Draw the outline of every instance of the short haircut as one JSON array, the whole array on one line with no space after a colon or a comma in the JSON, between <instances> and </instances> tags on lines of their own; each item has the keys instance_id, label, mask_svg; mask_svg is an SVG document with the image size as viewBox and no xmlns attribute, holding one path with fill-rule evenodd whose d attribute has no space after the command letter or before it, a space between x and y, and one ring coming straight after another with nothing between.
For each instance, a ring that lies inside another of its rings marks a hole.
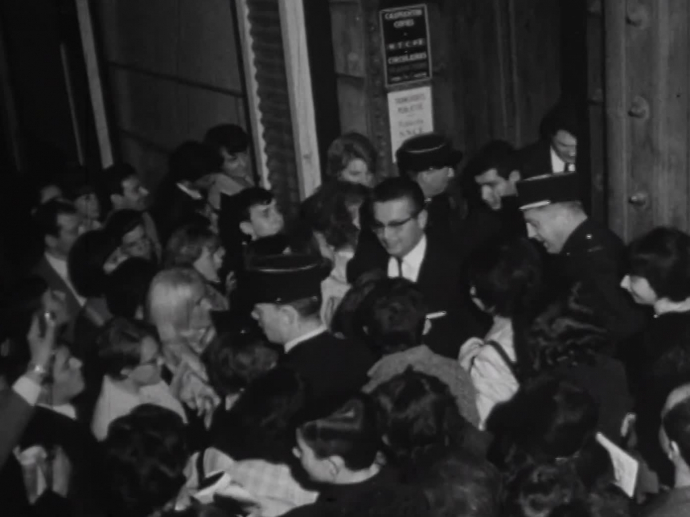
<instances>
[{"instance_id":1,"label":"short haircut","mask_svg":"<svg viewBox=\"0 0 690 517\"><path fill-rule=\"evenodd\" d=\"M314 452L316 457L323 459L333 456L337 456L342 458L346 467L351 470L357 471L369 468L375 461L378 453L381 449L381 444L376 423L374 406L366 394L360 394L347 402L330 416L305 423L298 429L298 434Z\"/></svg>"},{"instance_id":2,"label":"short haircut","mask_svg":"<svg viewBox=\"0 0 690 517\"><path fill-rule=\"evenodd\" d=\"M213 339L203 352L201 358L209 378L209 383L216 393L222 397L237 393L244 389L253 381L270 370L276 363L278 359L278 351L269 345L265 338L255 329L244 326L222 334Z\"/></svg>"},{"instance_id":3,"label":"short haircut","mask_svg":"<svg viewBox=\"0 0 690 517\"><path fill-rule=\"evenodd\" d=\"M481 147L471 159L465 168L465 173L467 176L474 177L480 176L490 170L495 169L498 175L504 179L508 179L512 171L519 169L518 155L514 147L508 142L501 140L493 140Z\"/></svg>"},{"instance_id":4,"label":"short haircut","mask_svg":"<svg viewBox=\"0 0 690 517\"><path fill-rule=\"evenodd\" d=\"M529 240L523 237L502 237L489 242L471 255L468 264L468 273L470 284L476 291L476 295L485 307L497 315L510 318L520 313L527 313L534 309L541 297L543 289L543 264L540 253Z\"/></svg>"},{"instance_id":5,"label":"short haircut","mask_svg":"<svg viewBox=\"0 0 690 517\"><path fill-rule=\"evenodd\" d=\"M141 362L142 341L146 338L156 338L155 329L145 322L133 319L115 317L105 324L99 333L96 342L99 362L103 372L110 377L117 379L121 378L123 369L137 367Z\"/></svg>"},{"instance_id":6,"label":"short haircut","mask_svg":"<svg viewBox=\"0 0 690 517\"><path fill-rule=\"evenodd\" d=\"M34 219L37 225L38 230L43 237L50 236L58 237L60 230L58 223L58 219L60 215L77 215L76 208L70 203L60 199L54 198L38 206L34 214Z\"/></svg>"},{"instance_id":7,"label":"short haircut","mask_svg":"<svg viewBox=\"0 0 690 517\"><path fill-rule=\"evenodd\" d=\"M110 424L107 437L103 443L104 459L102 472L105 477L106 502L114 517L148 517L161 509L175 497L186 482L185 470L190 454L186 438L185 426L180 416L168 409L155 405L145 404L135 408L128 415L118 418Z\"/></svg>"},{"instance_id":8,"label":"short haircut","mask_svg":"<svg viewBox=\"0 0 690 517\"><path fill-rule=\"evenodd\" d=\"M379 430L394 458L403 463L413 463L421 454L433 449L442 449L462 444L469 424L460 414L455 400L446 384L436 378L413 370L410 366L406 371L379 385L371 394L377 408Z\"/></svg>"},{"instance_id":9,"label":"short haircut","mask_svg":"<svg viewBox=\"0 0 690 517\"><path fill-rule=\"evenodd\" d=\"M579 127L579 119L577 109L574 103L568 99L563 99L550 109L544 117L541 124L541 131L544 136L548 138L552 137L559 131L563 130L578 138L580 132Z\"/></svg>"},{"instance_id":10,"label":"short haircut","mask_svg":"<svg viewBox=\"0 0 690 517\"><path fill-rule=\"evenodd\" d=\"M205 248L217 249L220 244L218 236L206 225L198 223L194 223L185 225L175 230L168 240L166 247L165 258L165 267L182 266L192 266L196 260L200 258Z\"/></svg>"},{"instance_id":11,"label":"short haircut","mask_svg":"<svg viewBox=\"0 0 690 517\"><path fill-rule=\"evenodd\" d=\"M250 187L243 190L239 193L233 196L233 207L234 205L238 224L245 221L249 221L251 208L258 205L269 205L275 198L272 192L266 189L259 187Z\"/></svg>"},{"instance_id":12,"label":"short haircut","mask_svg":"<svg viewBox=\"0 0 690 517\"><path fill-rule=\"evenodd\" d=\"M369 190L362 185L341 181L335 181L321 186L318 191L303 202L301 209L301 215L308 224L312 231L320 233L329 245L338 250L348 246L354 247L360 230L355 226L351 211L356 210L368 200Z\"/></svg>"},{"instance_id":13,"label":"short haircut","mask_svg":"<svg viewBox=\"0 0 690 517\"><path fill-rule=\"evenodd\" d=\"M373 302L367 312L366 328L367 340L371 348L376 350L382 355L387 355L421 345L422 341L426 319L427 307L423 294L413 282L403 278L383 279L372 294Z\"/></svg>"},{"instance_id":14,"label":"short haircut","mask_svg":"<svg viewBox=\"0 0 690 517\"><path fill-rule=\"evenodd\" d=\"M682 458L686 464L690 465L690 398L686 398L671 408L663 417L662 424L668 439L677 444Z\"/></svg>"},{"instance_id":15,"label":"short haircut","mask_svg":"<svg viewBox=\"0 0 690 517\"><path fill-rule=\"evenodd\" d=\"M382 203L402 199L407 199L412 206L414 212L419 214L425 207L425 200L423 192L420 186L415 181L403 177L387 178L374 188L372 199L373 203Z\"/></svg>"},{"instance_id":16,"label":"short haircut","mask_svg":"<svg viewBox=\"0 0 690 517\"><path fill-rule=\"evenodd\" d=\"M236 154L242 152L247 152L250 145L250 140L245 130L241 127L235 124L222 124L210 128L206 133L204 139L204 143L216 152L220 152L221 149L225 149L230 154Z\"/></svg>"},{"instance_id":17,"label":"short haircut","mask_svg":"<svg viewBox=\"0 0 690 517\"><path fill-rule=\"evenodd\" d=\"M332 332L343 335L347 338L360 341L366 341L367 336L364 330L365 322L374 299L374 295L379 285L387 279L386 273L377 269L364 274L358 278L347 292L339 304L331 321L331 328Z\"/></svg>"},{"instance_id":18,"label":"short haircut","mask_svg":"<svg viewBox=\"0 0 690 517\"><path fill-rule=\"evenodd\" d=\"M122 162L116 162L103 170L102 179L101 179L105 192L108 196L113 195L124 195L124 183L127 179L138 176L136 169L130 164Z\"/></svg>"},{"instance_id":19,"label":"short haircut","mask_svg":"<svg viewBox=\"0 0 690 517\"><path fill-rule=\"evenodd\" d=\"M139 226L144 227L144 221L141 212L133 209L120 209L111 213L106 222L104 230L111 238L121 242L122 238L128 233L132 231Z\"/></svg>"},{"instance_id":20,"label":"short haircut","mask_svg":"<svg viewBox=\"0 0 690 517\"><path fill-rule=\"evenodd\" d=\"M168 161L168 169L169 179L174 182L188 181L193 183L197 181L208 174L219 172L222 165L222 159L220 155L208 146L199 142L193 141L188 141L181 144L174 149L170 155Z\"/></svg>"},{"instance_id":21,"label":"short haircut","mask_svg":"<svg viewBox=\"0 0 690 517\"><path fill-rule=\"evenodd\" d=\"M304 319L316 318L320 313L322 302L321 294L310 297L291 301L283 305L288 305L295 309L299 316Z\"/></svg>"},{"instance_id":22,"label":"short haircut","mask_svg":"<svg viewBox=\"0 0 690 517\"><path fill-rule=\"evenodd\" d=\"M77 238L69 253L67 263L69 277L75 290L82 296L86 298L99 296L103 295L106 287L107 277L103 268L109 257L118 247L105 231L93 230L85 233Z\"/></svg>"},{"instance_id":23,"label":"short haircut","mask_svg":"<svg viewBox=\"0 0 690 517\"><path fill-rule=\"evenodd\" d=\"M485 460L462 451L435 451L430 454L415 468L417 481L422 488L429 502L429 517L499 517L501 510L501 477L497 469Z\"/></svg>"},{"instance_id":24,"label":"short haircut","mask_svg":"<svg viewBox=\"0 0 690 517\"><path fill-rule=\"evenodd\" d=\"M377 153L375 148L369 139L365 136L356 132L348 132L335 139L330 145L327 152L327 175L333 179L337 179L342 171L347 168L350 162L356 159L360 159L366 163L367 167L372 174L376 174L377 164Z\"/></svg>"},{"instance_id":25,"label":"short haircut","mask_svg":"<svg viewBox=\"0 0 690 517\"><path fill-rule=\"evenodd\" d=\"M210 432L213 438L214 446L238 461L245 459L262 459L275 463L289 463L292 459L292 449L295 443L295 429L302 422L303 414L307 407L308 388L303 378L293 369L279 366L270 370L250 383L230 410L224 414L214 418Z\"/></svg>"},{"instance_id":26,"label":"short haircut","mask_svg":"<svg viewBox=\"0 0 690 517\"><path fill-rule=\"evenodd\" d=\"M658 227L633 241L630 245L628 251L629 265L629 275L638 276L646 279L659 298L667 298L672 301L679 302L690 297L690 236L684 232L675 228L667 227Z\"/></svg>"},{"instance_id":27,"label":"short haircut","mask_svg":"<svg viewBox=\"0 0 690 517\"><path fill-rule=\"evenodd\" d=\"M152 281L158 270L155 264L143 258L136 257L125 260L106 278L105 287L105 298L109 311L115 316L134 318L138 309L145 307L147 294Z\"/></svg>"}]
</instances>

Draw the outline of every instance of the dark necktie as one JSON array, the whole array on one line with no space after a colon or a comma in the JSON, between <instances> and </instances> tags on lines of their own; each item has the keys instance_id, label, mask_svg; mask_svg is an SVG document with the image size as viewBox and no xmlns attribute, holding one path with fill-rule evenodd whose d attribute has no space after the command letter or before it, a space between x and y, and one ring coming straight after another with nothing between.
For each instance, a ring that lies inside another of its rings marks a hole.
<instances>
[{"instance_id":1,"label":"dark necktie","mask_svg":"<svg viewBox=\"0 0 690 517\"><path fill-rule=\"evenodd\" d=\"M403 278L402 259L403 258L395 257L395 260L397 264L398 268L399 277Z\"/></svg>"}]
</instances>

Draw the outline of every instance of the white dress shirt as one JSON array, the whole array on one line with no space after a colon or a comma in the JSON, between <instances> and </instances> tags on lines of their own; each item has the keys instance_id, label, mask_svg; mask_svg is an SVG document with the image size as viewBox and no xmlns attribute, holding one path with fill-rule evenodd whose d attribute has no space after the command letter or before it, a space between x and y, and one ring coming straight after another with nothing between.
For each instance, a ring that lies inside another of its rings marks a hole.
<instances>
[{"instance_id":1,"label":"white dress shirt","mask_svg":"<svg viewBox=\"0 0 690 517\"><path fill-rule=\"evenodd\" d=\"M287 353L298 345L327 331L327 327L323 324L315 329L297 338L295 338L285 343L284 348L285 352Z\"/></svg>"},{"instance_id":2,"label":"white dress shirt","mask_svg":"<svg viewBox=\"0 0 690 517\"><path fill-rule=\"evenodd\" d=\"M571 172L575 172L575 165L566 163L560 158L552 147L550 147L550 151L552 171L555 173ZM569 172L566 168L570 167Z\"/></svg>"},{"instance_id":3,"label":"white dress shirt","mask_svg":"<svg viewBox=\"0 0 690 517\"><path fill-rule=\"evenodd\" d=\"M48 253L45 253L45 257L48 263L69 288L81 306L85 304L87 298L81 297L73 286L69 277L68 270L67 261L53 256Z\"/></svg>"},{"instance_id":4,"label":"white dress shirt","mask_svg":"<svg viewBox=\"0 0 690 517\"><path fill-rule=\"evenodd\" d=\"M417 281L425 255L427 246L427 240L425 235L419 242L408 254L403 257L401 262L402 276L403 277L413 282ZM401 276L398 265L398 260L394 257L390 257L388 265L388 278L395 278Z\"/></svg>"}]
</instances>

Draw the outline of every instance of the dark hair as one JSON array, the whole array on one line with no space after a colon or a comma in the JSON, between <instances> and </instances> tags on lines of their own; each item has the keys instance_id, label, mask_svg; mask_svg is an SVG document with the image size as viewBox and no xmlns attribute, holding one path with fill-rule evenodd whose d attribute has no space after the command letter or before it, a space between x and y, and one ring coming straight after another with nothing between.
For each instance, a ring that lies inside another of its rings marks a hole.
<instances>
[{"instance_id":1,"label":"dark hair","mask_svg":"<svg viewBox=\"0 0 690 517\"><path fill-rule=\"evenodd\" d=\"M669 440L677 444L679 448L681 456L686 464L690 465L690 398L686 398L672 407L663 417L662 422L664 430Z\"/></svg>"},{"instance_id":2,"label":"dark hair","mask_svg":"<svg viewBox=\"0 0 690 517\"><path fill-rule=\"evenodd\" d=\"M338 456L342 458L346 467L351 470L362 470L371 466L374 462L381 447L380 437L377 429L374 406L367 395L361 394L347 402L330 416L305 423L298 429L298 434L313 451L316 457L321 459L333 456Z\"/></svg>"},{"instance_id":3,"label":"dark hair","mask_svg":"<svg viewBox=\"0 0 690 517\"><path fill-rule=\"evenodd\" d=\"M504 503L506 514L512 517L526 517L549 516L555 510L583 499L586 495L585 487L574 471L565 464L556 465L551 463L530 465L520 470L510 481L506 486Z\"/></svg>"},{"instance_id":4,"label":"dark hair","mask_svg":"<svg viewBox=\"0 0 690 517\"><path fill-rule=\"evenodd\" d=\"M469 284L475 288L477 297L483 305L499 316L510 318L514 316L531 314L535 309L543 294L543 264L540 254L530 241L523 237L497 238L471 254L468 265Z\"/></svg>"},{"instance_id":5,"label":"dark hair","mask_svg":"<svg viewBox=\"0 0 690 517\"><path fill-rule=\"evenodd\" d=\"M207 225L198 223L184 225L173 232L167 242L165 256L165 267L184 266L191 266L202 255L203 249L211 243L217 247L220 245L218 237Z\"/></svg>"},{"instance_id":6,"label":"dark hair","mask_svg":"<svg viewBox=\"0 0 690 517\"><path fill-rule=\"evenodd\" d=\"M520 168L517 158L517 153L514 147L508 142L501 140L492 140L480 148L471 159L465 168L465 175L473 178L481 175L494 168L500 177L507 180L512 172Z\"/></svg>"},{"instance_id":7,"label":"dark hair","mask_svg":"<svg viewBox=\"0 0 690 517\"><path fill-rule=\"evenodd\" d=\"M122 369L137 367L141 362L142 341L146 338L156 339L156 330L144 321L119 317L115 317L106 323L99 333L96 339L96 345L98 353L98 358L102 371L107 375L116 379L122 378Z\"/></svg>"},{"instance_id":8,"label":"dark hair","mask_svg":"<svg viewBox=\"0 0 690 517\"><path fill-rule=\"evenodd\" d=\"M226 412L216 411L210 432L213 438L214 446L238 461L245 459L262 459L275 463L288 463L292 461L292 451L295 441L295 429L301 423L309 395L306 383L298 373L288 367L276 367L254 380L247 386L231 409Z\"/></svg>"},{"instance_id":9,"label":"dark hair","mask_svg":"<svg viewBox=\"0 0 690 517\"><path fill-rule=\"evenodd\" d=\"M633 501L625 494L616 487L612 486L601 489L591 490L573 500L568 503L552 509L548 517L631 517L636 514L633 509L634 507Z\"/></svg>"},{"instance_id":10,"label":"dark hair","mask_svg":"<svg viewBox=\"0 0 690 517\"><path fill-rule=\"evenodd\" d=\"M144 226L144 221L141 212L133 209L120 209L111 213L106 222L104 230L109 236L112 239L121 244L122 238L128 233L132 231L139 226Z\"/></svg>"},{"instance_id":11,"label":"dark hair","mask_svg":"<svg viewBox=\"0 0 690 517\"><path fill-rule=\"evenodd\" d=\"M86 167L79 165L73 165L64 172L59 179L59 185L65 198L73 202L78 198L89 193L96 193L96 189L93 180L89 171Z\"/></svg>"},{"instance_id":12,"label":"dark hair","mask_svg":"<svg viewBox=\"0 0 690 517\"><path fill-rule=\"evenodd\" d=\"M367 336L364 330L365 318L368 314L374 299L372 295L378 285L387 278L384 272L379 270L373 270L362 275L358 278L347 292L339 304L331 320L331 331L353 340L365 341Z\"/></svg>"},{"instance_id":13,"label":"dark hair","mask_svg":"<svg viewBox=\"0 0 690 517\"><path fill-rule=\"evenodd\" d=\"M76 291L85 298L94 297L103 295L106 286L107 278L104 267L109 257L118 247L118 243L102 230L93 230L85 233L77 238L69 253L67 263L69 277Z\"/></svg>"},{"instance_id":14,"label":"dark hair","mask_svg":"<svg viewBox=\"0 0 690 517\"><path fill-rule=\"evenodd\" d=\"M341 181L334 181L324 185L315 193L302 203L301 212L302 217L308 224L312 231L322 234L328 244L332 246L337 250L349 245L353 247L356 245L359 229L355 226L351 212L352 208L359 207L368 200L369 193L368 189L362 185Z\"/></svg>"},{"instance_id":15,"label":"dark hair","mask_svg":"<svg viewBox=\"0 0 690 517\"><path fill-rule=\"evenodd\" d=\"M426 320L427 308L423 295L415 283L403 278L385 278L377 285L372 293L372 302L365 314L365 322L367 341L372 349L378 351L382 356L408 349L421 344Z\"/></svg>"},{"instance_id":16,"label":"dark hair","mask_svg":"<svg viewBox=\"0 0 690 517\"><path fill-rule=\"evenodd\" d=\"M176 182L188 181L195 182L204 176L211 173L218 172L222 165L222 159L220 155L208 146L202 143L194 141L188 141L181 144L174 149L170 155L168 161L168 170L169 180Z\"/></svg>"},{"instance_id":17,"label":"dark hair","mask_svg":"<svg viewBox=\"0 0 690 517\"><path fill-rule=\"evenodd\" d=\"M395 177L393 178L388 178L383 181L374 188L372 198L372 205L376 203L383 203L400 199L407 199L413 208L413 212L418 213L422 211L425 207L425 198L422 189L416 182L404 177Z\"/></svg>"},{"instance_id":18,"label":"dark hair","mask_svg":"<svg viewBox=\"0 0 690 517\"><path fill-rule=\"evenodd\" d=\"M544 117L541 124L541 131L544 136L549 138L553 136L560 130L566 131L577 138L579 134L579 120L577 110L575 105L570 99L563 99L550 109Z\"/></svg>"},{"instance_id":19,"label":"dark hair","mask_svg":"<svg viewBox=\"0 0 690 517\"><path fill-rule=\"evenodd\" d=\"M462 451L454 451L438 450L428 455L415 467L417 484L422 488L429 502L429 517L499 517L501 508L501 477L498 471L486 460Z\"/></svg>"},{"instance_id":20,"label":"dark hair","mask_svg":"<svg viewBox=\"0 0 690 517\"><path fill-rule=\"evenodd\" d=\"M329 177L338 180L340 174L348 165L352 161L356 159L360 159L365 162L369 170L372 174L376 174L377 166L377 151L369 139L365 136L356 132L348 132L335 139L330 145L327 152L327 165L326 172Z\"/></svg>"},{"instance_id":21,"label":"dark hair","mask_svg":"<svg viewBox=\"0 0 690 517\"><path fill-rule=\"evenodd\" d=\"M494 461L500 465L509 480L518 475L520 470L531 465L545 463L569 464L586 486L590 487L602 480L610 481L612 469L608 453L596 440L598 420L598 407L592 396L585 390L567 379L549 376L543 376L523 384L511 400L496 408L487 422L487 428L496 437L491 455Z\"/></svg>"},{"instance_id":22,"label":"dark hair","mask_svg":"<svg viewBox=\"0 0 690 517\"><path fill-rule=\"evenodd\" d=\"M250 209L255 206L260 205L265 205L269 204L275 199L273 193L270 191L260 187L250 187L245 189L233 196L233 205L235 209L237 217L237 224L245 221L249 221L250 217Z\"/></svg>"},{"instance_id":23,"label":"dark hair","mask_svg":"<svg viewBox=\"0 0 690 517\"><path fill-rule=\"evenodd\" d=\"M50 236L58 236L60 232L58 221L59 215L76 215L77 211L71 203L60 199L52 199L40 205L39 205L34 213L34 218L38 230L43 237Z\"/></svg>"},{"instance_id":24,"label":"dark hair","mask_svg":"<svg viewBox=\"0 0 690 517\"><path fill-rule=\"evenodd\" d=\"M217 394L222 397L237 393L248 386L253 380L266 373L276 364L278 357L278 351L270 346L264 337L256 330L248 327L234 329L214 338L204 351L201 357L209 378L209 383Z\"/></svg>"},{"instance_id":25,"label":"dark hair","mask_svg":"<svg viewBox=\"0 0 690 517\"><path fill-rule=\"evenodd\" d=\"M469 425L459 413L456 401L445 384L437 378L415 371L410 366L406 371L381 384L371 393L377 408L379 428L393 457L402 463L411 463L422 454L436 448L450 448L462 443L465 437L465 432Z\"/></svg>"},{"instance_id":26,"label":"dark hair","mask_svg":"<svg viewBox=\"0 0 690 517\"><path fill-rule=\"evenodd\" d=\"M684 300L690 296L690 236L683 231L670 227L658 227L633 241L629 246L628 254L630 275L645 278L659 298L667 298L672 301L679 302Z\"/></svg>"},{"instance_id":27,"label":"dark hair","mask_svg":"<svg viewBox=\"0 0 690 517\"><path fill-rule=\"evenodd\" d=\"M125 259L106 279L104 294L109 311L115 316L131 318L135 317L138 308L144 306L149 287L159 269L151 261L137 257Z\"/></svg>"},{"instance_id":28,"label":"dark hair","mask_svg":"<svg viewBox=\"0 0 690 517\"><path fill-rule=\"evenodd\" d=\"M110 424L107 437L103 443L104 460L102 473L105 477L106 499L109 509L115 517L148 517L156 511L161 509L176 496L185 483L185 469L190 455L187 444L184 424L180 416L168 409L150 404L135 407L128 415L118 418Z\"/></svg>"},{"instance_id":29,"label":"dark hair","mask_svg":"<svg viewBox=\"0 0 690 517\"><path fill-rule=\"evenodd\" d=\"M130 164L122 162L116 162L103 170L101 179L105 192L108 196L113 195L124 195L124 182L131 177L138 177L138 174L135 168Z\"/></svg>"},{"instance_id":30,"label":"dark hair","mask_svg":"<svg viewBox=\"0 0 690 517\"><path fill-rule=\"evenodd\" d=\"M576 284L572 289L547 305L545 309L521 332L515 335L515 346L522 378L548 370L560 365L572 366L593 361L596 353L609 343L610 335L603 325L599 315L595 313L583 292L581 284Z\"/></svg>"},{"instance_id":31,"label":"dark hair","mask_svg":"<svg viewBox=\"0 0 690 517\"><path fill-rule=\"evenodd\" d=\"M314 296L291 301L285 304L290 306L295 309L295 310L301 318L306 319L317 317L320 313L322 302L321 294Z\"/></svg>"},{"instance_id":32,"label":"dark hair","mask_svg":"<svg viewBox=\"0 0 690 517\"><path fill-rule=\"evenodd\" d=\"M235 124L222 124L210 128L206 133L204 139L204 143L212 149L219 153L221 149L225 149L230 154L235 154L248 151L250 143L249 137L243 128Z\"/></svg>"}]
</instances>

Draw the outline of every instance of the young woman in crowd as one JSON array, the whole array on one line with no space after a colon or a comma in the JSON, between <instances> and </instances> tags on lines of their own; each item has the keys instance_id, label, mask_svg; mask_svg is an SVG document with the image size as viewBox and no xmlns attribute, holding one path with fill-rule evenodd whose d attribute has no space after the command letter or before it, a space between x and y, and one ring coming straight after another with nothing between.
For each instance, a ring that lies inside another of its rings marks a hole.
<instances>
[{"instance_id":1,"label":"young woman in crowd","mask_svg":"<svg viewBox=\"0 0 690 517\"><path fill-rule=\"evenodd\" d=\"M368 197L368 190L359 184L337 181L324 185L302 204L302 217L310 228L321 255L332 264L331 274L322 282L322 321L329 324L337 307L350 286L347 280L347 264L354 255L359 235L359 216L361 207Z\"/></svg>"},{"instance_id":2,"label":"young woman in crowd","mask_svg":"<svg viewBox=\"0 0 690 517\"><path fill-rule=\"evenodd\" d=\"M166 367L173 377L171 384L173 391L185 404L204 415L205 419L209 420L218 401L217 397L208 384L208 378L200 358L201 354L216 334L210 312L226 310L227 306L212 293L205 280L195 269L179 267L160 271L152 281L147 300L147 314L150 322L156 326L162 345L162 352Z\"/></svg>"},{"instance_id":3,"label":"young woman in crowd","mask_svg":"<svg viewBox=\"0 0 690 517\"><path fill-rule=\"evenodd\" d=\"M320 486L320 495L314 504L298 508L286 515L291 516L351 515L368 508L371 496L394 487L400 483L397 471L381 461L382 442L377 428L374 404L363 395L349 401L332 415L305 423L297 429L294 453L309 478Z\"/></svg>"},{"instance_id":4,"label":"young woman in crowd","mask_svg":"<svg viewBox=\"0 0 690 517\"><path fill-rule=\"evenodd\" d=\"M459 358L460 363L469 372L477 392L477 404L482 426L495 405L510 399L518 389L520 364L524 359L516 348L514 337L516 326L518 331L534 316L542 294L542 265L539 253L526 238L510 238L497 240L478 250L471 258L468 266L472 297L478 307L492 316L494 323L484 339L472 338L461 347Z\"/></svg>"},{"instance_id":5,"label":"young woman in crowd","mask_svg":"<svg viewBox=\"0 0 690 517\"><path fill-rule=\"evenodd\" d=\"M377 165L377 152L370 140L362 134L350 131L335 139L329 147L327 157L327 176L333 180L339 180L362 185L369 188L373 187L376 181Z\"/></svg>"},{"instance_id":6,"label":"young woman in crowd","mask_svg":"<svg viewBox=\"0 0 690 517\"><path fill-rule=\"evenodd\" d=\"M167 243L164 260L165 267L186 266L192 267L202 275L208 283L220 293L224 294L227 289L226 283L221 277L221 270L224 260L225 252L217 235L206 226L199 224L187 224L174 231Z\"/></svg>"}]
</instances>

